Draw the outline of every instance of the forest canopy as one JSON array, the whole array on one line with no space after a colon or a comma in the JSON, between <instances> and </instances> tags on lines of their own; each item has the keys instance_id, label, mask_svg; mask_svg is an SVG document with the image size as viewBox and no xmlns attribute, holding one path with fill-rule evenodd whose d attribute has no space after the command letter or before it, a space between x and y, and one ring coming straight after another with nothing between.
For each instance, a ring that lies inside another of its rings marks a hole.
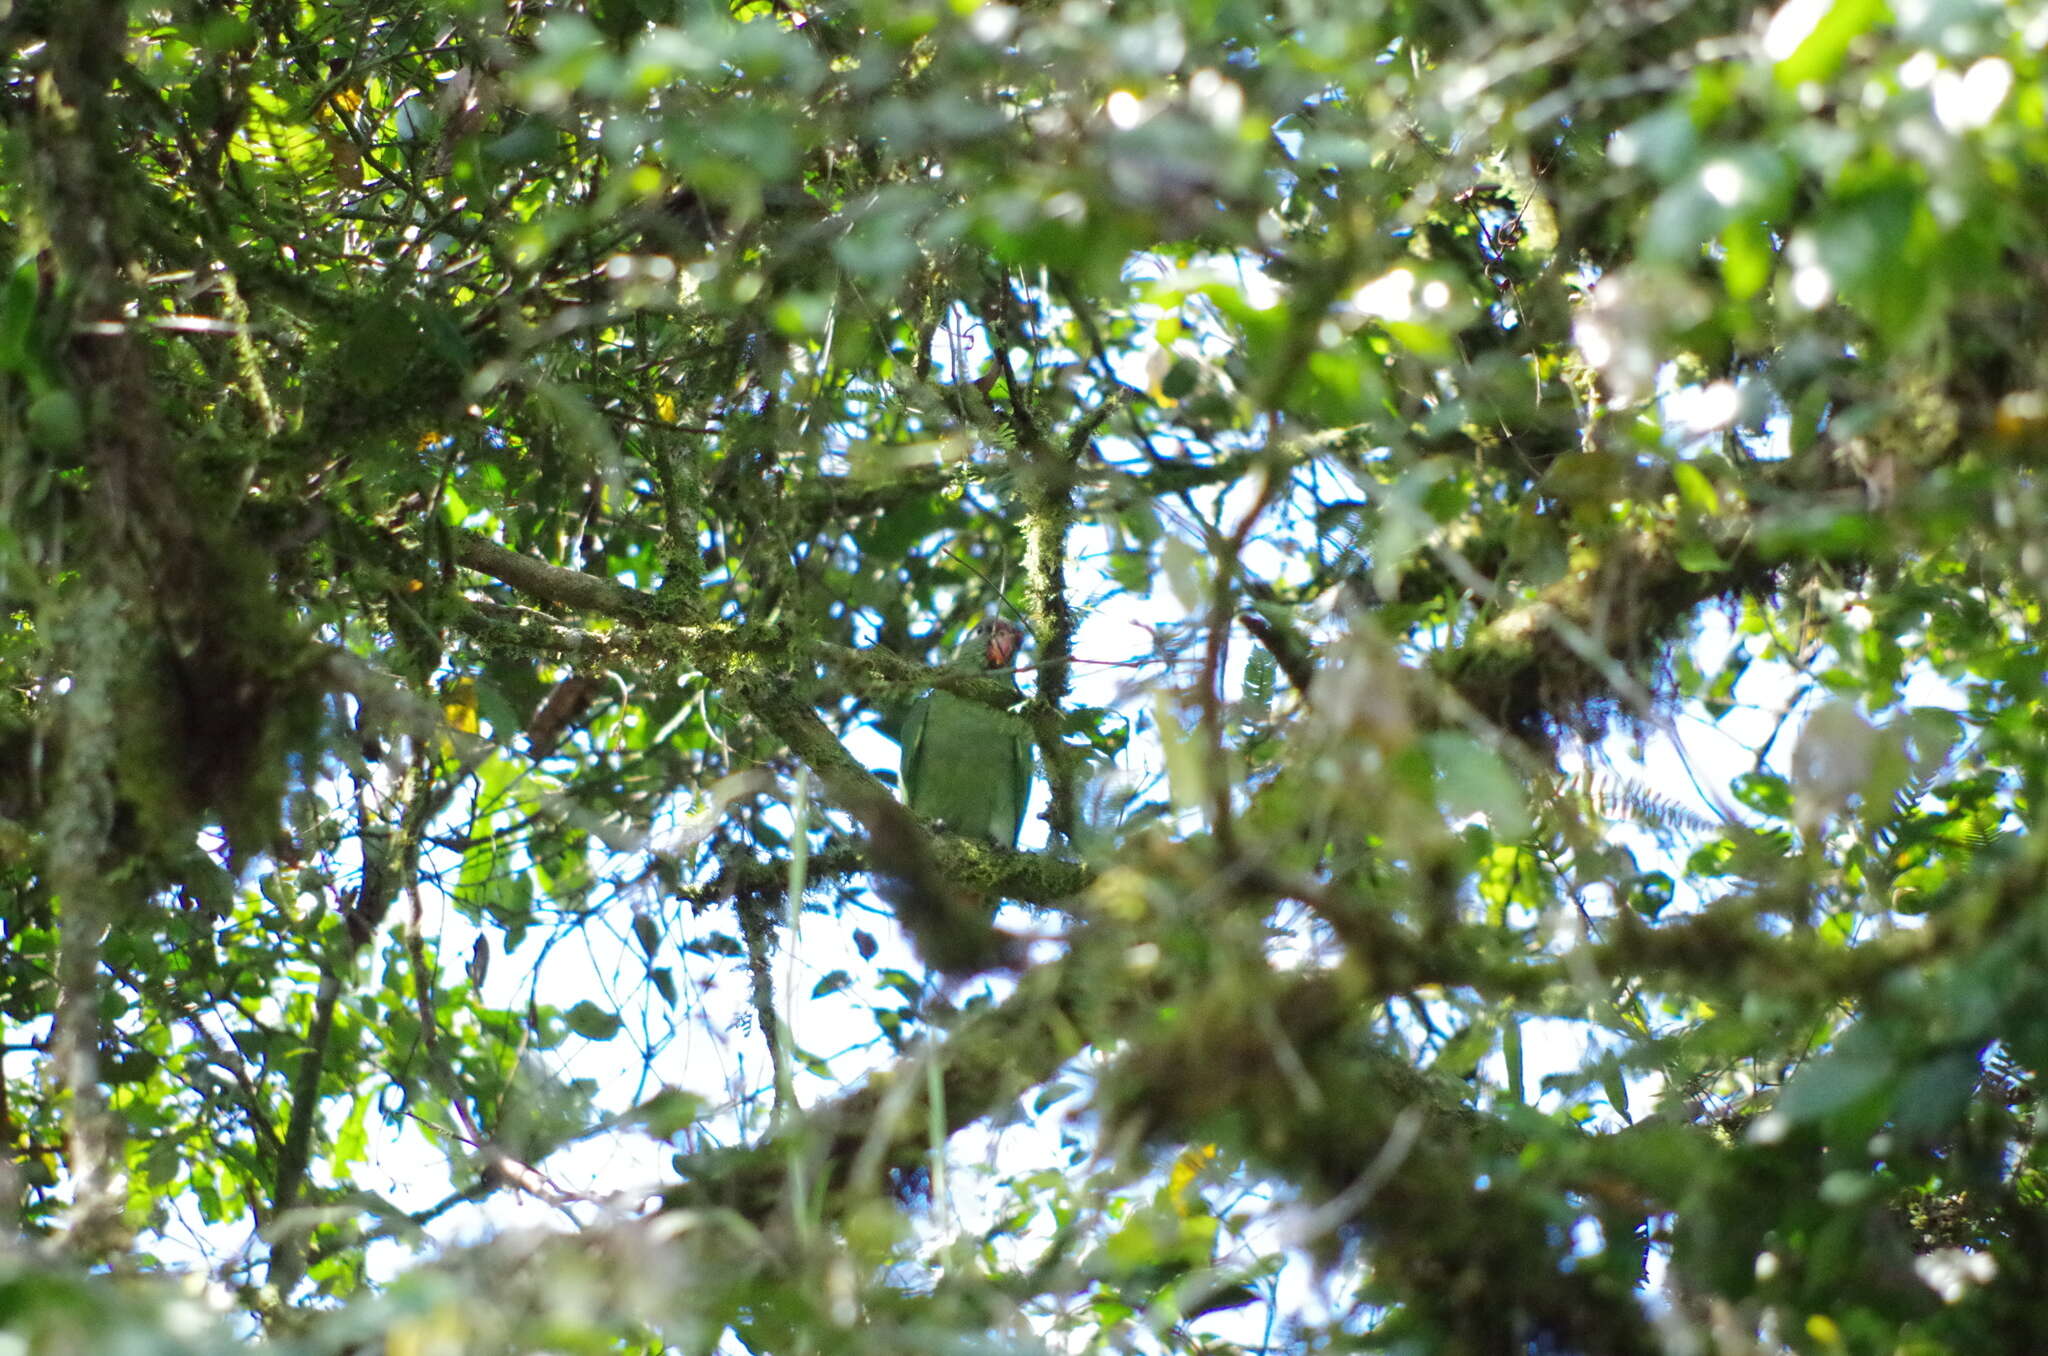
<instances>
[{"instance_id":1,"label":"forest canopy","mask_svg":"<svg viewBox=\"0 0 2048 1356\"><path fill-rule=\"evenodd\" d=\"M39 1352L1946 1352L2040 1347L2048 1271L2048 862L2030 834L2048 760L2040 615L2048 571L2048 5L1987 0L1430 4L1394 0L325 0L0 0L0 1341Z\"/></svg>"}]
</instances>

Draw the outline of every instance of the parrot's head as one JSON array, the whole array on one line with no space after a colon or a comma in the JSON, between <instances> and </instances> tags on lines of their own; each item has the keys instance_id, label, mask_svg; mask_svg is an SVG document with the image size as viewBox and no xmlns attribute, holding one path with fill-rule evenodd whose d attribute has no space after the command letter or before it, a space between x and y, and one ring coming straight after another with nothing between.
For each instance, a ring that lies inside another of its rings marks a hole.
<instances>
[{"instance_id":1,"label":"parrot's head","mask_svg":"<svg viewBox=\"0 0 2048 1356\"><path fill-rule=\"evenodd\" d=\"M991 616L978 623L962 646L962 659L991 671L1008 670L1014 662L1023 637L1022 629L1014 623L999 616Z\"/></svg>"}]
</instances>

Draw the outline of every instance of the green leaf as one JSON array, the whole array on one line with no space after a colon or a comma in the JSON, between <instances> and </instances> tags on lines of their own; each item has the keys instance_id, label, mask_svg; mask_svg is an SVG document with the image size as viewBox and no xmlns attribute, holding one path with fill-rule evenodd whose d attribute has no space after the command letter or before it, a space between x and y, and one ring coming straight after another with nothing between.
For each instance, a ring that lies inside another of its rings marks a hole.
<instances>
[{"instance_id":1,"label":"green leaf","mask_svg":"<svg viewBox=\"0 0 2048 1356\"><path fill-rule=\"evenodd\" d=\"M1712 573L1728 569L1728 564L1710 544L1696 539L1681 543L1674 552L1674 558L1681 567L1690 573Z\"/></svg>"},{"instance_id":2,"label":"green leaf","mask_svg":"<svg viewBox=\"0 0 2048 1356\"><path fill-rule=\"evenodd\" d=\"M1465 734L1440 733L1427 736L1424 741L1435 770L1438 794L1447 813L1454 817L1483 814L1503 838L1514 839L1525 836L1532 827L1523 785L1511 775L1501 756Z\"/></svg>"},{"instance_id":3,"label":"green leaf","mask_svg":"<svg viewBox=\"0 0 2048 1356\"><path fill-rule=\"evenodd\" d=\"M359 1095L351 1099L348 1113L336 1130L329 1160L334 1169L345 1169L366 1160L368 1145L367 1116L373 1101L369 1096Z\"/></svg>"},{"instance_id":4,"label":"green leaf","mask_svg":"<svg viewBox=\"0 0 2048 1356\"><path fill-rule=\"evenodd\" d=\"M1487 1022L1474 1022L1456 1033L1444 1043L1431 1068L1450 1077L1463 1078L1471 1074L1493 1050L1497 1042L1498 1030Z\"/></svg>"},{"instance_id":5,"label":"green leaf","mask_svg":"<svg viewBox=\"0 0 2048 1356\"><path fill-rule=\"evenodd\" d=\"M1270 651L1262 648L1253 651L1246 661L1243 683L1242 711L1245 721L1256 723L1264 720L1270 714L1277 670L1275 659Z\"/></svg>"},{"instance_id":6,"label":"green leaf","mask_svg":"<svg viewBox=\"0 0 2048 1356\"><path fill-rule=\"evenodd\" d=\"M183 1164L183 1155L175 1142L160 1139L150 1144L144 1154L144 1178L150 1187L160 1189L176 1181L180 1174Z\"/></svg>"},{"instance_id":7,"label":"green leaf","mask_svg":"<svg viewBox=\"0 0 2048 1356\"><path fill-rule=\"evenodd\" d=\"M1889 15L1884 0L1789 0L1778 8L1764 34L1765 53L1775 59L1775 75L1780 85L1788 89L1832 79L1848 56L1850 46Z\"/></svg>"},{"instance_id":8,"label":"green leaf","mask_svg":"<svg viewBox=\"0 0 2048 1356\"><path fill-rule=\"evenodd\" d=\"M1786 1086L1773 1110L1794 1124L1812 1122L1863 1101L1891 1081L1896 1071L1895 1059L1885 1040L1868 1024L1860 1024L1847 1030L1827 1052L1801 1066Z\"/></svg>"},{"instance_id":9,"label":"green leaf","mask_svg":"<svg viewBox=\"0 0 2048 1356\"><path fill-rule=\"evenodd\" d=\"M661 938L660 927L658 923L651 915L643 913L635 913L631 920L631 929L643 955L649 959L655 957L659 949Z\"/></svg>"},{"instance_id":10,"label":"green leaf","mask_svg":"<svg viewBox=\"0 0 2048 1356\"><path fill-rule=\"evenodd\" d=\"M686 944L683 950L696 954L726 958L735 958L744 954L744 948L738 940L729 934L721 932L710 932Z\"/></svg>"},{"instance_id":11,"label":"green leaf","mask_svg":"<svg viewBox=\"0 0 2048 1356\"><path fill-rule=\"evenodd\" d=\"M584 1038L595 1041L606 1041L615 1036L622 1027L622 1021L616 1014L599 1007L587 999L576 1003L564 1013L564 1020L570 1029Z\"/></svg>"},{"instance_id":12,"label":"green leaf","mask_svg":"<svg viewBox=\"0 0 2048 1356\"><path fill-rule=\"evenodd\" d=\"M1717 515L1721 510L1720 498L1712 483L1694 462L1681 461L1673 464L1672 473L1681 503L1694 512L1704 516Z\"/></svg>"},{"instance_id":13,"label":"green leaf","mask_svg":"<svg viewBox=\"0 0 2048 1356\"><path fill-rule=\"evenodd\" d=\"M1776 266L1777 258L1769 232L1760 222L1744 219L1729 221L1720 234L1721 270L1725 288L1730 298L1739 301L1747 301L1761 292L1769 281Z\"/></svg>"},{"instance_id":14,"label":"green leaf","mask_svg":"<svg viewBox=\"0 0 2048 1356\"><path fill-rule=\"evenodd\" d=\"M1793 802L1791 787L1783 777L1768 772L1753 772L1738 775L1731 783L1731 790L1738 803L1761 814L1778 819L1789 819Z\"/></svg>"},{"instance_id":15,"label":"green leaf","mask_svg":"<svg viewBox=\"0 0 2048 1356\"><path fill-rule=\"evenodd\" d=\"M670 1087L663 1089L633 1109L625 1118L628 1122L643 1125L650 1136L659 1139L671 1139L697 1122L703 1115L706 1105L702 1098L681 1089Z\"/></svg>"},{"instance_id":16,"label":"green leaf","mask_svg":"<svg viewBox=\"0 0 2048 1356\"><path fill-rule=\"evenodd\" d=\"M16 264L0 292L0 374L11 373L22 377L49 380L45 355L41 351L43 337L40 332L38 309L39 282L34 257L24 257Z\"/></svg>"},{"instance_id":17,"label":"green leaf","mask_svg":"<svg viewBox=\"0 0 2048 1356\"><path fill-rule=\"evenodd\" d=\"M1629 1094L1625 1072L1618 1063L1610 1060L1602 1062L1600 1074L1602 1089L1615 1113L1627 1124L1633 1124L1629 1103Z\"/></svg>"}]
</instances>

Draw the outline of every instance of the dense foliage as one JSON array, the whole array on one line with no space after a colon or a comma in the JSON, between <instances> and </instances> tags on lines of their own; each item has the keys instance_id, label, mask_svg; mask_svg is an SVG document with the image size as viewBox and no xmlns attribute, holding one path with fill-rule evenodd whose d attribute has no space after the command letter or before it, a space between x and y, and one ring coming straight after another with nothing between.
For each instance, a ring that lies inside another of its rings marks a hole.
<instances>
[{"instance_id":1,"label":"dense foliage","mask_svg":"<svg viewBox=\"0 0 2048 1356\"><path fill-rule=\"evenodd\" d=\"M2048 4L1967 0L1568 5L1552 0L585 0L15 0L0 11L0 1086L0 1326L29 1350L564 1351L1987 1351L2040 1346L2048 1268L2041 1081L2048 1072L2048 864L2030 834L2048 760L2041 621L2048 407ZM903 808L891 737L952 711L939 785L1005 828L954 752L987 731L1035 745L1039 788L1018 849ZM1027 629L1021 686L946 657L995 611Z\"/></svg>"}]
</instances>

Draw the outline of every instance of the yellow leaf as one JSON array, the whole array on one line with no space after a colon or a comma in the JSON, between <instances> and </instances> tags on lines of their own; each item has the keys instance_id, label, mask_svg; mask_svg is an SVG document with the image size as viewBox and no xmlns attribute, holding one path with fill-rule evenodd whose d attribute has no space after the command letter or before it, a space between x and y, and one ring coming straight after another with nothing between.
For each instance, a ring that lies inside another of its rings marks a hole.
<instances>
[{"instance_id":1,"label":"yellow leaf","mask_svg":"<svg viewBox=\"0 0 2048 1356\"><path fill-rule=\"evenodd\" d=\"M1198 1146L1190 1146L1177 1157L1169 1177L1169 1193L1176 1211L1183 1216L1193 1213L1200 1203L1194 1193L1195 1184L1202 1173L1217 1157L1216 1144L1209 1143Z\"/></svg>"},{"instance_id":2,"label":"yellow leaf","mask_svg":"<svg viewBox=\"0 0 2048 1356\"><path fill-rule=\"evenodd\" d=\"M392 1326L387 1336L384 1348L392 1356L453 1356L469 1347L473 1330L462 1310L451 1304L443 1304L427 1314L404 1318Z\"/></svg>"},{"instance_id":3,"label":"yellow leaf","mask_svg":"<svg viewBox=\"0 0 2048 1356\"><path fill-rule=\"evenodd\" d=\"M457 680L450 688L444 706L444 715L448 724L453 728L464 733L473 735L479 733L479 722L475 684L474 679L465 677Z\"/></svg>"}]
</instances>

